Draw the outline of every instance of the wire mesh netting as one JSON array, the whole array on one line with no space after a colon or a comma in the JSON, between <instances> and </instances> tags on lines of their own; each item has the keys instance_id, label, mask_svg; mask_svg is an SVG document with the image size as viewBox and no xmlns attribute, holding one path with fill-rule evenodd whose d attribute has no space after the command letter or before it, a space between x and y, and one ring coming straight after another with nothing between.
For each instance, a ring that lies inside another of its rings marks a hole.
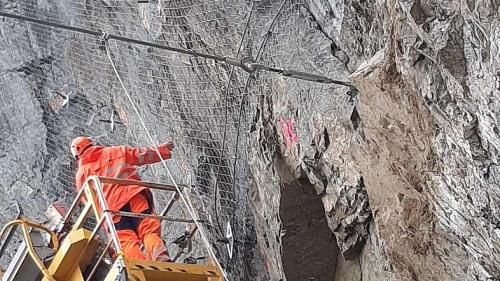
<instances>
[{"instance_id":1,"label":"wire mesh netting","mask_svg":"<svg viewBox=\"0 0 500 281\"><path fill-rule=\"evenodd\" d=\"M0 204L7 207L13 199L34 207L24 208L27 215L43 220L42 213L51 202L58 201L68 205L73 201L75 167L68 150L71 139L80 135L92 136L100 145L149 146L147 135L120 85L104 50L102 38L49 26L4 18L0 44L5 60L2 65L0 108L0 157L6 160L1 163L2 183L7 191ZM337 91L334 87L297 80L285 85L281 76L265 73L248 73L240 68L206 59L127 42L109 40L111 54L119 73L146 123L147 129L158 143L173 140L176 146L173 160L169 164L176 182L187 187L193 204L219 257L229 271L243 270L236 265L242 263L247 213L247 138L258 99L273 92L276 87L303 87L305 92L313 86ZM292 59L291 53L313 57L328 54L327 48L312 53L301 46L297 38L316 28L307 21L307 4L302 0L268 1L153 0L147 1L48 1L25 0L2 2L1 11L37 19L84 28L91 31L104 31L120 36L203 53L240 59L248 56L266 65L327 74L331 65L320 70ZM223 243L216 241L224 235L228 223L232 226L236 241L235 252L236 262L231 262ZM162 166L144 167L142 174L144 179L162 182L170 182ZM166 224L164 236L170 242L185 229L183 225ZM161 209L171 196L163 193L155 196L157 210ZM13 212L6 209L0 217L0 222L4 223L13 217ZM185 255L206 255L195 238L196 251ZM187 217L179 203L173 212Z\"/></svg>"}]
</instances>

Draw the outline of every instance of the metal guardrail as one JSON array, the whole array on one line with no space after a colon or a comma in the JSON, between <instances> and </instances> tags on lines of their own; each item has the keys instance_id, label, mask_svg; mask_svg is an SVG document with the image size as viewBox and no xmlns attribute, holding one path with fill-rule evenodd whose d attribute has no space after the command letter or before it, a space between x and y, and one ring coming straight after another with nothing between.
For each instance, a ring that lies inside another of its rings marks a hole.
<instances>
[{"instance_id":1,"label":"metal guardrail","mask_svg":"<svg viewBox=\"0 0 500 281\"><path fill-rule=\"evenodd\" d=\"M149 182L139 181L135 180L123 179L107 177L98 177L98 178L102 183L119 184L122 186L126 186L135 185L149 188L154 189L166 191L171 191L175 192L176 190L175 186L166 184L162 184Z\"/></svg>"},{"instance_id":2,"label":"metal guardrail","mask_svg":"<svg viewBox=\"0 0 500 281\"><path fill-rule=\"evenodd\" d=\"M17 223L10 228L9 227L8 231L6 235L6 238L2 240L0 247L0 257L2 257L6 250L8 245L14 236L15 233L17 229ZM23 211L18 202L16 200L15 205L17 207L18 211L15 219L21 219L23 215ZM0 235L0 239L3 238L3 235Z\"/></svg>"},{"instance_id":3,"label":"metal guardrail","mask_svg":"<svg viewBox=\"0 0 500 281\"><path fill-rule=\"evenodd\" d=\"M28 253L31 258L36 266L44 276L46 280L52 281L56 281L56 280L45 266L43 262L36 253L35 248L30 233L31 229L35 229L46 232L50 235L52 246L55 252L59 246L59 244L56 233L44 226L38 223L30 221L23 217L22 217L6 224L2 229L0 233L0 238L1 240L6 233L11 234L10 230L14 229L15 232L15 227L19 225L21 227L23 238L27 248Z\"/></svg>"},{"instance_id":4,"label":"metal guardrail","mask_svg":"<svg viewBox=\"0 0 500 281\"><path fill-rule=\"evenodd\" d=\"M92 227L89 241L93 241L97 236L104 224L105 226L104 230L108 236L109 240L93 267L87 280L91 280L104 260L107 253L113 248L118 266L120 270L124 270L125 264L123 258L123 253L113 220L113 215L118 215L125 217L145 218L149 217L157 219L160 221L168 221L180 223L196 224L196 220L181 218L175 218L166 216L173 206L179 197L176 189L173 185L105 177L91 176L86 181L78 193L67 212L62 222L57 226L55 232L39 224L31 222L23 218L15 220L6 225L0 234L0 239L4 236L12 236L15 230L15 226L20 225L23 231L23 236L25 241L30 247L30 254L44 275L49 280L54 280L46 268L32 249L32 244L28 232L27 226L43 230L50 234L54 250L57 250L58 244L58 240L57 235L63 235L66 231L82 229L92 213L98 222ZM106 201L103 190L103 184L116 184L118 188L124 188L134 185L174 193L167 205L160 215L154 215L139 213L110 210ZM73 219L81 203L84 203L83 208L75 221ZM5 239L0 248L5 249L10 239ZM196 226L190 234L190 238L196 233ZM175 256L175 261L180 256L181 252Z\"/></svg>"},{"instance_id":5,"label":"metal guardrail","mask_svg":"<svg viewBox=\"0 0 500 281\"><path fill-rule=\"evenodd\" d=\"M74 230L80 228L85 222L89 216L91 211L98 221L93 229L90 237L90 241L94 239L104 223L106 226L105 230L110 237L110 240L104 251L91 271L93 275L104 258L106 252L110 249L112 245L117 255L117 260L123 269L124 265L122 257L122 250L114 223L112 217L114 215L119 215L123 217L129 217L144 218L149 217L157 219L160 221L168 221L182 223L195 224L195 221L191 219L175 218L166 216L173 206L179 197L176 188L172 185L123 179L106 177L90 176L86 181L78 193L66 215L62 223L58 228L59 232L71 226ZM170 192L174 192L173 196L165 208L160 215L153 215L138 213L110 210L104 196L103 188L103 184L116 184L120 188L125 188L132 185L141 186L153 189ZM82 201L83 196L85 196L86 202L83 209L76 222L71 221L78 207ZM191 236L195 234L196 227Z\"/></svg>"}]
</instances>

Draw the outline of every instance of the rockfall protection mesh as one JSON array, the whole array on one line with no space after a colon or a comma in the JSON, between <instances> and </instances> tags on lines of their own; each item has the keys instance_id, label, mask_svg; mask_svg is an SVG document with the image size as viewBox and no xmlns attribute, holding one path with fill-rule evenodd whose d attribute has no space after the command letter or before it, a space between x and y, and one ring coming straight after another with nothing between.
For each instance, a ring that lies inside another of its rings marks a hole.
<instances>
[{"instance_id":1,"label":"rockfall protection mesh","mask_svg":"<svg viewBox=\"0 0 500 281\"><path fill-rule=\"evenodd\" d=\"M69 205L74 196L74 165L68 150L69 143L74 136L90 135L103 145L147 145L147 139L123 92L104 51L99 37L7 18L3 18L0 40L5 51L0 55L12 54L1 67L0 89L0 155L9 160L2 163L2 185L9 189L1 199L0 206L8 206L13 199L20 201L27 214L39 219L50 202L59 201ZM259 72L251 74L239 68L211 60L145 46L113 40L108 43L119 73L158 143L173 139L176 145L173 161L169 161L176 182L190 187L190 197L200 218L207 221L204 225L219 257L230 272L236 272L243 256L247 211L247 181L246 146L256 104L277 87L284 87L281 75ZM1 11L56 23L79 27L98 32L103 31L125 37L208 54L236 58L250 57L265 65L318 73L311 65L298 65L289 54L304 52L297 40L299 30L296 25L311 25L305 2L300 0L271 1L154 0L144 3L129 0L99 1L70 0L64 1L10 0L2 2ZM239 262L230 262L224 245L216 240L222 237L229 221L236 238L235 255ZM143 178L160 182L169 182L160 166L150 166L143 170ZM182 226L167 224L164 238L170 243L183 230ZM323 87L337 93L335 86L296 80L295 87ZM170 194L156 194L157 210L169 200ZM14 212L10 206L1 214L0 223L12 219ZM303 53L304 57L322 55L330 50L320 50L315 53ZM23 150L7 151L17 146ZM178 206L177 213L182 214L182 209ZM27 173L16 174L21 169ZM188 255L204 255L200 252ZM28 204L37 204L31 209ZM324 75L329 69L322 69Z\"/></svg>"}]
</instances>

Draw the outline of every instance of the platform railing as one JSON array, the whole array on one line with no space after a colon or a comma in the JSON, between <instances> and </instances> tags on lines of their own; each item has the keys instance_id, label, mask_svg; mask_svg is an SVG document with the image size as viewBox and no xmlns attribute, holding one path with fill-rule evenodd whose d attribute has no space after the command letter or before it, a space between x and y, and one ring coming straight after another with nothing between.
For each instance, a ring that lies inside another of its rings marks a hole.
<instances>
[{"instance_id":1,"label":"platform railing","mask_svg":"<svg viewBox=\"0 0 500 281\"><path fill-rule=\"evenodd\" d=\"M114 249L111 261L117 264L121 273L125 267L125 263L123 257L123 252L113 220L113 215L118 215L124 217L147 218L154 218L160 221L167 221L178 223L194 224L190 232L185 233L186 237L192 238L195 234L197 230L196 223L193 219L177 218L167 216L169 212L179 198L179 195L176 188L172 185L124 179L106 177L90 176L85 182L67 211L62 221L55 227L54 231L40 224L31 222L23 218L13 221L5 226L0 233L0 240L3 240L0 246L0 256L4 252L17 225L21 225L25 242L29 247L29 253L47 280L54 280L49 271L41 261L32 248L28 227L43 230L49 234L53 250L58 251L59 239L64 239L63 237L66 233L84 228L91 232L88 242L96 240L100 230L103 230L108 239L102 252L97 259L95 264L86 280L91 280L99 268L108 253L112 253L110 249ZM110 210L104 194L103 188L104 184L113 184L118 188L126 188L131 185L140 186L156 190L174 193L171 198L159 215ZM94 227L88 227L89 218L93 215L97 221ZM181 256L183 248L173 257L173 263ZM76 214L82 204L83 205L80 214ZM180 191L184 190L185 186L180 186ZM198 222L204 222L199 219Z\"/></svg>"},{"instance_id":2,"label":"platform railing","mask_svg":"<svg viewBox=\"0 0 500 281\"><path fill-rule=\"evenodd\" d=\"M89 281L104 259L106 253L113 247L116 254L115 262L119 262L119 266L122 270L125 265L122 258L123 252L113 220L113 215L118 215L124 217L147 218L154 218L160 221L168 221L176 223L180 223L195 224L195 221L191 219L168 217L167 215L179 197L177 190L173 185L105 177L89 176L79 192L68 210L62 223L57 227L56 232L62 232L69 229L75 230L83 227L89 216L93 214L98 223L93 227L89 241L93 240L105 224L104 229L110 240L94 266L88 279ZM103 184L115 184L119 188L125 188L132 185L146 187L151 189L169 192L174 192L173 196L159 215L119 211L110 210L103 191ZM83 201L86 201L80 214L74 223L71 221ZM195 225L189 235L189 237L193 237L197 229ZM175 261L179 258L180 254L178 252L173 261Z\"/></svg>"}]
</instances>

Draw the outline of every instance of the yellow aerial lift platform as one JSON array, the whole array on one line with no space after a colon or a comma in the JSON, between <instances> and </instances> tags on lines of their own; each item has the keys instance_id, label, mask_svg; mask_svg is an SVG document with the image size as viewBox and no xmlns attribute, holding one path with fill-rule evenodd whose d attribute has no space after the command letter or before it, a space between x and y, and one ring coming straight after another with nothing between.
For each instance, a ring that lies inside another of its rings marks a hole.
<instances>
[{"instance_id":1,"label":"yellow aerial lift platform","mask_svg":"<svg viewBox=\"0 0 500 281\"><path fill-rule=\"evenodd\" d=\"M2 281L88 281L92 280L121 281L223 281L224 277L220 269L210 261L206 264L189 264L143 260L134 260L124 257L112 219L113 214L135 217L153 216L161 220L168 220L176 222L194 223L194 220L169 218L165 216L178 198L176 187L168 185L130 180L92 176L88 179L73 202L70 208L65 214L55 206L49 216L56 217L60 214L60 219L52 227L32 222L21 216L5 226L0 234L0 239L6 238L0 247L0 256L4 252L5 246L16 227L20 226L24 239L6 270L2 270L0 276ZM160 216L149 215L126 212L114 212L109 210L101 186L106 183L113 183L121 186L134 185L144 186L153 189L176 192ZM197 230L195 226L191 231L191 238Z\"/></svg>"}]
</instances>

